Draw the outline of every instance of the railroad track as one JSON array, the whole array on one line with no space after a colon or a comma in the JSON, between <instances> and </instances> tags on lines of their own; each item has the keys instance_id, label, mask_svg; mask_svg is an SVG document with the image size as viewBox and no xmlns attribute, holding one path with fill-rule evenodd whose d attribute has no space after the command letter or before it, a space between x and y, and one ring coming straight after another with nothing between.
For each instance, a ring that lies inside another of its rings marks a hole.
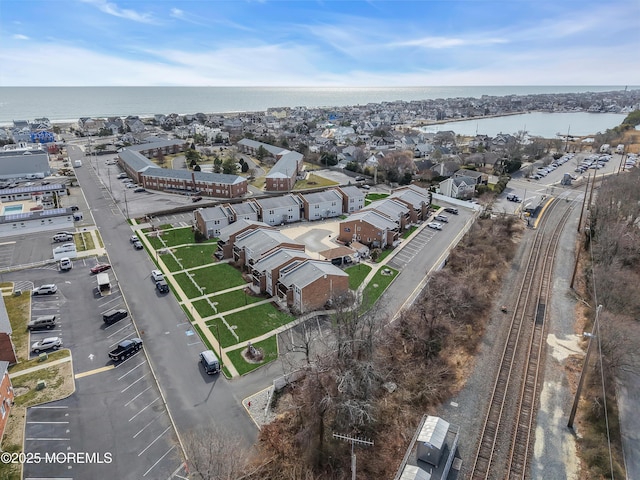
<instances>
[{"instance_id":1,"label":"railroad track","mask_svg":"<svg viewBox=\"0 0 640 480\"><path fill-rule=\"evenodd\" d=\"M522 479L526 477L531 442L533 438L532 431L537 405L539 379L542 368L546 309L550 295L553 266L558 243L565 223L575 205L555 200L548 208L535 235L511 318L508 332L483 427L470 478L474 480L499 479ZM552 223L553 213L561 217L556 223Z\"/></svg>"}]
</instances>

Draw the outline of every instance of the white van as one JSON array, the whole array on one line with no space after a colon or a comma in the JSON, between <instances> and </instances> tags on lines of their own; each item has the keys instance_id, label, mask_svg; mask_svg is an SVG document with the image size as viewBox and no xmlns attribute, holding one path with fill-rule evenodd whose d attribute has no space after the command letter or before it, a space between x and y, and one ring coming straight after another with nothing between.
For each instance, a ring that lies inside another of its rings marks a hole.
<instances>
[{"instance_id":1,"label":"white van","mask_svg":"<svg viewBox=\"0 0 640 480\"><path fill-rule=\"evenodd\" d=\"M69 270L73 268L73 265L71 259L67 257L64 257L60 259L60 269L61 271L65 271Z\"/></svg>"}]
</instances>

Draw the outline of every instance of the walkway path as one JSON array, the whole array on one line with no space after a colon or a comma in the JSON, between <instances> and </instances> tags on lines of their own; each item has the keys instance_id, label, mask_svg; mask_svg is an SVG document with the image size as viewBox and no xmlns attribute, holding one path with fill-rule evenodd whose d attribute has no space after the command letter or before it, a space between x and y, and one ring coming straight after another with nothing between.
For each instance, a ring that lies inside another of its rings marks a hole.
<instances>
[{"instance_id":1,"label":"walkway path","mask_svg":"<svg viewBox=\"0 0 640 480\"><path fill-rule=\"evenodd\" d=\"M14 373L10 373L9 376L11 379L40 370L53 366L68 362L72 360L71 354L63 358L49 362L45 363L19 371Z\"/></svg>"}]
</instances>

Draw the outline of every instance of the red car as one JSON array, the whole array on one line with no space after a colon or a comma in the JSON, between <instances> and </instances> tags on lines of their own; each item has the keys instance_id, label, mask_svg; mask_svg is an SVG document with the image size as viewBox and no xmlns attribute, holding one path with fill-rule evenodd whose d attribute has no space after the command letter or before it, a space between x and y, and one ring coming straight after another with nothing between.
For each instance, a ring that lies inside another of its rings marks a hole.
<instances>
[{"instance_id":1,"label":"red car","mask_svg":"<svg viewBox=\"0 0 640 480\"><path fill-rule=\"evenodd\" d=\"M98 264L93 267L90 270L92 274L96 274L107 270L111 268L111 265L109 264Z\"/></svg>"}]
</instances>

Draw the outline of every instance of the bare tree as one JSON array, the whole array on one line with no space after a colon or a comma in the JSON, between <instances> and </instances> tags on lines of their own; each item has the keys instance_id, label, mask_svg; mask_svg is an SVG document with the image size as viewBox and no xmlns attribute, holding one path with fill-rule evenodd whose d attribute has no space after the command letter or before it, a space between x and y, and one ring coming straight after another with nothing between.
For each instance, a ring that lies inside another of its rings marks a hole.
<instances>
[{"instance_id":1,"label":"bare tree","mask_svg":"<svg viewBox=\"0 0 640 480\"><path fill-rule=\"evenodd\" d=\"M200 480L235 480L241 477L246 468L249 452L243 448L240 440L231 433L212 426L211 428L193 430L183 436L183 443L188 459L189 470L192 478Z\"/></svg>"}]
</instances>

